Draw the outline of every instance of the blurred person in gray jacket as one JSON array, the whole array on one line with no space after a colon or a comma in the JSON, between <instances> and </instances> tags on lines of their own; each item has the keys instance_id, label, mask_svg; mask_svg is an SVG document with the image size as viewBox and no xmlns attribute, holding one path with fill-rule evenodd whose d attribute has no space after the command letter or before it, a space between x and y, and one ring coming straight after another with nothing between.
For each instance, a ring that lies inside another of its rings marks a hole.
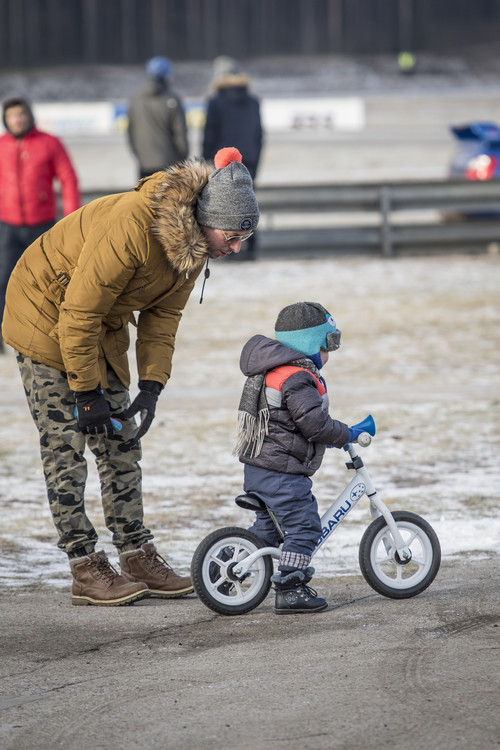
<instances>
[{"instance_id":1,"label":"blurred person in gray jacket","mask_svg":"<svg viewBox=\"0 0 500 750\"><path fill-rule=\"evenodd\" d=\"M172 64L166 57L156 56L147 61L146 70L148 78L142 88L132 95L129 104L128 140L131 148L139 164L139 179L148 176L187 158L189 149L188 145L186 119L181 97L171 88Z\"/></svg>"}]
</instances>

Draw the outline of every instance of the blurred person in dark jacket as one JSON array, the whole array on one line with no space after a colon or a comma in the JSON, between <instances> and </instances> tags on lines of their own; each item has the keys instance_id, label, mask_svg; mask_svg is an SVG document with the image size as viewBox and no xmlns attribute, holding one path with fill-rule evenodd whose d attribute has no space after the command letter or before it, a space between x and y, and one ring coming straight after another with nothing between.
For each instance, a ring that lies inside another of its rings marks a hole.
<instances>
[{"instance_id":1,"label":"blurred person in dark jacket","mask_svg":"<svg viewBox=\"0 0 500 750\"><path fill-rule=\"evenodd\" d=\"M244 162L254 181L257 175L262 150L263 136L259 100L249 92L251 81L250 77L242 71L238 62L231 57L221 56L214 60L214 77L212 85L214 92L207 102L206 120L204 128L202 154L206 160L213 160L215 153L227 143L234 143L235 147L241 152ZM238 260L254 260L256 256L256 233L247 241L245 251L239 254Z\"/></svg>"},{"instance_id":2,"label":"blurred person in dark jacket","mask_svg":"<svg viewBox=\"0 0 500 750\"><path fill-rule=\"evenodd\" d=\"M6 131L0 138L0 320L3 314L7 283L18 260L27 247L55 223L58 211L54 189L54 179L58 180L61 186L63 215L68 215L80 207L80 199L77 177L65 147L57 137L41 131L36 126L31 106L24 96L15 93L2 102L2 118ZM0 337L0 350L3 350L3 343Z\"/></svg>"},{"instance_id":3,"label":"blurred person in dark jacket","mask_svg":"<svg viewBox=\"0 0 500 750\"><path fill-rule=\"evenodd\" d=\"M151 175L187 158L189 149L188 145L186 119L181 97L171 88L172 64L166 57L157 56L150 59L146 66L148 78L143 87L132 96L129 103L129 113L128 136L130 146L139 164L139 179Z\"/></svg>"}]
</instances>

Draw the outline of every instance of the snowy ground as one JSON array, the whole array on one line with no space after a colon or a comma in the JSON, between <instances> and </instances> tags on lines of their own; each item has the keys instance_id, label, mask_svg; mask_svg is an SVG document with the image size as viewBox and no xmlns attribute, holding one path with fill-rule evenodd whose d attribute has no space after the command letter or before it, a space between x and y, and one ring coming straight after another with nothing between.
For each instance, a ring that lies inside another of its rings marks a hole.
<instances>
[{"instance_id":1,"label":"snowy ground","mask_svg":"<svg viewBox=\"0 0 500 750\"><path fill-rule=\"evenodd\" d=\"M203 304L199 305L200 279L191 298L180 326L173 376L161 398L155 422L142 443L146 521L154 531L157 544L179 570L187 571L195 546L210 531L224 525L250 525L250 514L234 506L233 497L241 491L242 467L231 454L235 433L236 411L243 379L238 368L239 350L248 337L259 331L271 335L275 316L282 306L298 300L318 300L331 310L343 332L342 346L325 369L335 417L352 424L372 412L377 424L377 437L362 454L383 499L394 509L409 509L426 517L438 532L445 558L498 554L500 542L500 257L484 255L384 259L264 260L251 264L214 262ZM57 550L41 472L36 431L28 412L12 352L0 357L0 492L2 499L2 523L0 533L0 585L21 588L33 583L68 586L69 573L65 556ZM315 559L318 575L357 574L357 547L370 516L364 499ZM347 479L343 451L330 451L315 479L315 491L322 511ZM91 458L87 498L89 512L101 536L102 548L115 555L102 519L97 476Z\"/></svg>"}]
</instances>

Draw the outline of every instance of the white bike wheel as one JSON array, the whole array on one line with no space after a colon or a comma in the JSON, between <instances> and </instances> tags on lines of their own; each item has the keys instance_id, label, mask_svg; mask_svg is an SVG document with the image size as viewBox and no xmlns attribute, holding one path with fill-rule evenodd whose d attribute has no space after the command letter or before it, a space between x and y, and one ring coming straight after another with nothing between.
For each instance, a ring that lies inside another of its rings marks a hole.
<instances>
[{"instance_id":1,"label":"white bike wheel","mask_svg":"<svg viewBox=\"0 0 500 750\"><path fill-rule=\"evenodd\" d=\"M194 554L191 566L192 580L195 591L202 602L214 611L224 615L239 615L251 611L265 599L271 587L270 579L273 573L273 562L269 555L259 558L254 562L249 572L242 578L237 578L232 572L234 565L238 562L265 545L257 536L247 530L236 527L228 527L214 531L199 544Z\"/></svg>"},{"instance_id":2,"label":"white bike wheel","mask_svg":"<svg viewBox=\"0 0 500 750\"><path fill-rule=\"evenodd\" d=\"M362 574L371 587L379 593L390 598L402 599L418 595L430 585L436 576L440 565L441 553L439 541L436 534L428 522L416 514L405 511L397 511L392 514L405 543L409 547L412 556L410 562L402 563L397 554L396 545L391 532L384 518L380 517L373 521L366 530L361 541L359 551L359 561Z\"/></svg>"}]
</instances>

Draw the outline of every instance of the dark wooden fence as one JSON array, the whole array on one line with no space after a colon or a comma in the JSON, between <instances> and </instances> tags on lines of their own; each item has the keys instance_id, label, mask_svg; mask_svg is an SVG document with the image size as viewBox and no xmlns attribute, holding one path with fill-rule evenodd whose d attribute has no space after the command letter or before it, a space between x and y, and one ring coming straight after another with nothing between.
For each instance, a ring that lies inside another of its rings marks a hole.
<instances>
[{"instance_id":1,"label":"dark wooden fence","mask_svg":"<svg viewBox=\"0 0 500 750\"><path fill-rule=\"evenodd\" d=\"M395 54L402 49L458 52L464 46L498 41L500 24L500 0L0 0L0 67L6 68L85 63L131 64L142 63L154 54L165 54L175 60L210 60L221 53L244 59L273 55L372 54Z\"/></svg>"}]
</instances>

